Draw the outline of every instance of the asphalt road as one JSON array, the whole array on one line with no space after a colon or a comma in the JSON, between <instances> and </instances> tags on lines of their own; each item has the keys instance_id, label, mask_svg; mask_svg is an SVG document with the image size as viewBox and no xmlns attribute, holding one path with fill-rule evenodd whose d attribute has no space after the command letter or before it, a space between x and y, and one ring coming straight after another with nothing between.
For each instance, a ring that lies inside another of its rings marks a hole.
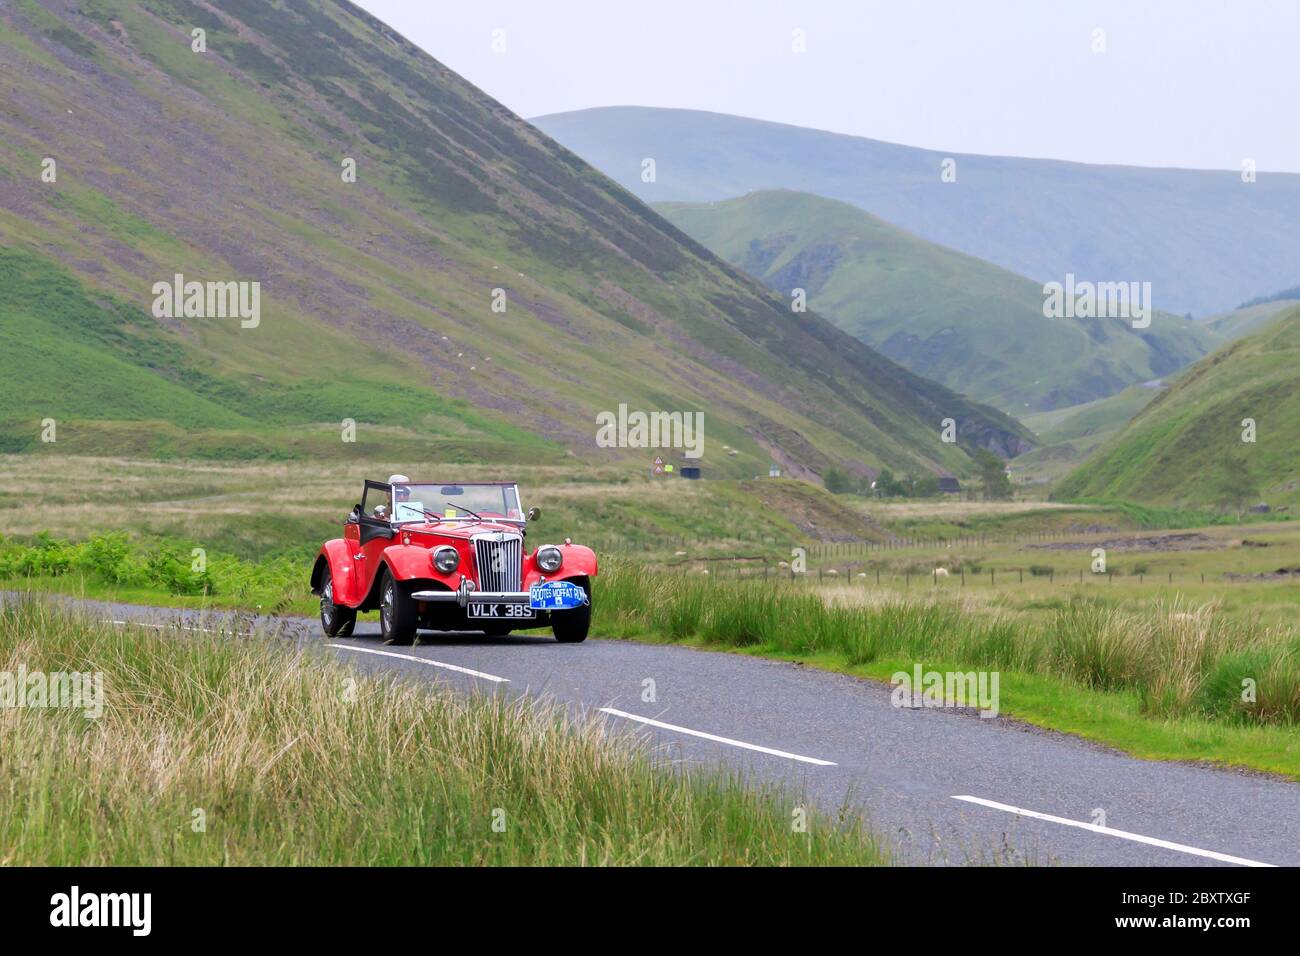
<instances>
[{"instance_id":1,"label":"asphalt road","mask_svg":"<svg viewBox=\"0 0 1300 956\"><path fill-rule=\"evenodd\" d=\"M587 713L598 712L616 728L650 739L658 759L742 768L749 779L776 782L831 812L847 803L862 809L873 828L909 863L1021 862L1111 866L1300 865L1300 784L1198 766L1137 760L1061 735L947 710L896 708L886 685L784 663L680 647L592 639L577 645L557 645L547 633L494 639L475 634L423 634L416 648L383 646L374 615L364 615L351 638L325 641L315 620L249 618L77 601L96 615L121 627L268 629L324 647L361 670L410 674L462 690L548 697ZM646 680L653 681L654 700L646 701Z\"/></svg>"}]
</instances>

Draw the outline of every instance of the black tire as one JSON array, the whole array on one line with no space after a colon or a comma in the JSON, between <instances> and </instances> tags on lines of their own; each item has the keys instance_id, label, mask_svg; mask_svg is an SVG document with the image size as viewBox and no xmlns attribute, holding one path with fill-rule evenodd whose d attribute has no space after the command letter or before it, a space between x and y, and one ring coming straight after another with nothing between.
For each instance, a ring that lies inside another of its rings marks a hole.
<instances>
[{"instance_id":1,"label":"black tire","mask_svg":"<svg viewBox=\"0 0 1300 956\"><path fill-rule=\"evenodd\" d=\"M357 610L333 603L332 571L327 566L323 569L320 596L320 613L323 632L328 637L346 637L351 635L355 626Z\"/></svg>"},{"instance_id":2,"label":"black tire","mask_svg":"<svg viewBox=\"0 0 1300 956\"><path fill-rule=\"evenodd\" d=\"M410 645L414 639L417 627L417 611L415 602L410 596L413 590L409 582L396 581L386 566L383 571L380 586L380 621L381 633L384 643L395 645Z\"/></svg>"},{"instance_id":3,"label":"black tire","mask_svg":"<svg viewBox=\"0 0 1300 956\"><path fill-rule=\"evenodd\" d=\"M587 638L590 626L592 606L589 580L584 579L574 579L574 583L579 584L587 595L587 603L581 607L560 611L550 611L553 634L558 643L581 643Z\"/></svg>"}]
</instances>

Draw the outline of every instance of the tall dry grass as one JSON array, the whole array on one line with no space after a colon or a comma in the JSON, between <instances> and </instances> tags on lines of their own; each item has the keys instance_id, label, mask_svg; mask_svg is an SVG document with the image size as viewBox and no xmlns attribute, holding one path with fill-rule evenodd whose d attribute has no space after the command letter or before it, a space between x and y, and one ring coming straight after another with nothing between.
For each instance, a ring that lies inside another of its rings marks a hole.
<instances>
[{"instance_id":1,"label":"tall dry grass","mask_svg":"<svg viewBox=\"0 0 1300 956\"><path fill-rule=\"evenodd\" d=\"M364 676L316 650L303 650L276 638L118 628L28 601L0 608L0 670L102 672L107 696L102 718L89 721L80 710L0 708L0 863L43 865L278 864L366 865L593 864L876 864L884 857L859 820L835 821L813 814L808 833L792 832L794 797L711 772L655 767L649 755L625 739L609 740L602 723L568 719L557 709L500 695L467 696L417 683Z\"/></svg>"}]
</instances>

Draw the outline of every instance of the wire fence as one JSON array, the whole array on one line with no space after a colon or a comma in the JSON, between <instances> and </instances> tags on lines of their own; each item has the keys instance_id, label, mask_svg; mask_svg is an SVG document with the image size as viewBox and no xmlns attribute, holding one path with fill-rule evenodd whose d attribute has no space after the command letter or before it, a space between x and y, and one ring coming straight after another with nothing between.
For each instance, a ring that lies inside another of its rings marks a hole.
<instances>
[{"instance_id":1,"label":"wire fence","mask_svg":"<svg viewBox=\"0 0 1300 956\"><path fill-rule=\"evenodd\" d=\"M1016 533L1001 536L984 534L956 536L893 537L879 540L866 539L840 542L821 542L808 546L807 554L810 559L829 559L884 552L914 549L936 549L969 548L1032 543L1047 543L1078 539L1087 535L1117 533L1111 528L1070 529Z\"/></svg>"},{"instance_id":2,"label":"wire fence","mask_svg":"<svg viewBox=\"0 0 1300 956\"><path fill-rule=\"evenodd\" d=\"M610 538L586 538L583 543L605 553L682 552L686 555L706 554L735 543L786 549L801 548L809 559L821 560L912 549L936 549L999 546L1072 540L1091 534L1115 534L1117 530L1109 528L1087 528L1003 535L927 536L892 536L875 539L864 538L841 541L810 543L742 530L712 537L689 536L633 531Z\"/></svg>"},{"instance_id":3,"label":"wire fence","mask_svg":"<svg viewBox=\"0 0 1300 956\"><path fill-rule=\"evenodd\" d=\"M1121 550L1114 554L1105 571L1093 571L1089 537L1141 534L1104 527L1071 528L997 535L925 536L801 543L761 534L706 538L650 534L590 544L601 556L634 558L654 553L665 569L720 579L833 583L837 582L907 589L917 586L997 587L1038 583L1113 584L1118 580L1162 585L1286 581L1300 580L1300 566L1253 573L1240 570L1180 570L1149 572L1146 562L1151 557L1178 552ZM983 558L979 555L938 555L934 552L962 552L993 547L1047 545L1067 541L1077 543L1078 550L1061 551L1045 548L1040 562L1029 560L1024 565L1006 566L1005 559ZM1073 555L1064 569L1048 562L1067 554ZM996 559L998 567L987 566Z\"/></svg>"},{"instance_id":4,"label":"wire fence","mask_svg":"<svg viewBox=\"0 0 1300 956\"><path fill-rule=\"evenodd\" d=\"M1133 572L1112 569L1102 572L1031 565L1015 567L949 569L937 566L925 570L853 563L797 570L787 562L775 562L760 556L737 555L704 558L667 564L685 574L710 576L714 580L736 580L803 583L828 585L836 583L908 589L915 586L996 587L1030 584L1097 584L1103 586L1120 581L1172 585L1300 580L1300 567L1256 574L1239 572L1171 571L1157 573Z\"/></svg>"}]
</instances>

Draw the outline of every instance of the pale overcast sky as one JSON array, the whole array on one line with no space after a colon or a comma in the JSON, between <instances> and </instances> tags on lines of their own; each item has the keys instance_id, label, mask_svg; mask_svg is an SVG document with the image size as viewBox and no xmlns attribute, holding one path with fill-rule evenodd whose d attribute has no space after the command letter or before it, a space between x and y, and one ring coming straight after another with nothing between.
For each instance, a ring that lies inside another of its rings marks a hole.
<instances>
[{"instance_id":1,"label":"pale overcast sky","mask_svg":"<svg viewBox=\"0 0 1300 956\"><path fill-rule=\"evenodd\" d=\"M730 113L950 151L1056 158L1090 162L1233 169L1252 157L1260 169L1300 172L1300 77L1300 0L687 0L357 0L369 11L523 117L611 104L678 107ZM794 30L806 36L806 53L792 52ZM504 53L492 50L495 30L504 30ZM1104 52L1094 52L1098 30L1104 31Z\"/></svg>"}]
</instances>

